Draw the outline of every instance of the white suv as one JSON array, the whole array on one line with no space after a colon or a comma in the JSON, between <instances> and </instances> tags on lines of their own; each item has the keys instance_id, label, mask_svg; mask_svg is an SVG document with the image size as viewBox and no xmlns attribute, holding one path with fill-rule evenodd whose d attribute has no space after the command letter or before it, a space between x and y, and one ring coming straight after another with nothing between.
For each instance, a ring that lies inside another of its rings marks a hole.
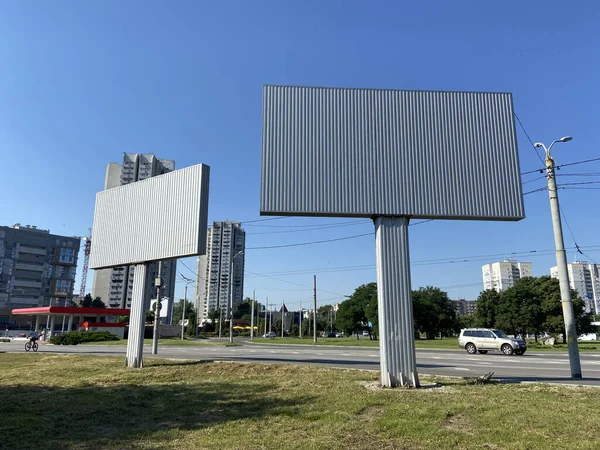
<instances>
[{"instance_id":1,"label":"white suv","mask_svg":"<svg viewBox=\"0 0 600 450\"><path fill-rule=\"evenodd\" d=\"M269 332L263 335L263 338L275 338L277 336L276 333L271 331L272 332Z\"/></svg>"},{"instance_id":2,"label":"white suv","mask_svg":"<svg viewBox=\"0 0 600 450\"><path fill-rule=\"evenodd\" d=\"M483 354L487 354L489 350L496 351L501 351L507 355L523 355L526 350L526 343L523 339L510 338L504 332L495 329L477 328L462 329L458 341L460 347L465 349L468 353L473 354L477 352Z\"/></svg>"}]
</instances>

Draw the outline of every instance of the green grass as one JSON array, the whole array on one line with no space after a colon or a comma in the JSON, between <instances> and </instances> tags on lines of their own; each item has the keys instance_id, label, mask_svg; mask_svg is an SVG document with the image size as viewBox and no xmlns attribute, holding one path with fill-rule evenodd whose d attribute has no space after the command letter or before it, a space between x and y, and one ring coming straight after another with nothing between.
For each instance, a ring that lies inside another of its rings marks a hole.
<instances>
[{"instance_id":1,"label":"green grass","mask_svg":"<svg viewBox=\"0 0 600 450\"><path fill-rule=\"evenodd\" d=\"M436 449L597 449L597 420L593 413L600 401L600 389L541 385L468 385L464 380L423 377L422 384L440 382L440 387L420 390L377 388L375 372L281 365L187 362L146 359L144 370L125 369L122 357L103 357L74 355L6 353L0 355L0 391L2 447L14 449L219 449Z\"/></svg>"},{"instance_id":2,"label":"green grass","mask_svg":"<svg viewBox=\"0 0 600 450\"><path fill-rule=\"evenodd\" d=\"M367 337L361 336L358 341L356 337L338 338L323 338L319 337L317 341L317 345L330 346L350 346L373 347L379 347L379 341L371 340ZM425 340L423 339L414 341L416 348L459 349L457 338L443 338L445 339ZM287 344L314 345L313 338L301 338L286 337L270 339L256 338L255 342L259 344Z\"/></svg>"},{"instance_id":3,"label":"green grass","mask_svg":"<svg viewBox=\"0 0 600 450\"><path fill-rule=\"evenodd\" d=\"M379 347L379 341L371 340L366 337L362 337L357 341L355 337L339 338L318 338L317 345L330 346L344 346ZM418 349L442 349L459 350L458 338L443 338L441 339L429 340L423 339L415 340L415 347ZM302 338L304 339L290 337L278 338L271 339L256 338L255 342L259 344L287 344L314 345L313 338ZM556 344L553 346L545 346L540 343L538 344L531 340L528 340L528 351L544 351L567 352L567 344ZM579 350L582 352L600 352L600 341L579 342Z\"/></svg>"},{"instance_id":4,"label":"green grass","mask_svg":"<svg viewBox=\"0 0 600 450\"><path fill-rule=\"evenodd\" d=\"M239 346L240 344L221 341L211 341L203 339L188 339L182 340L179 338L169 337L171 338L161 338L158 343L159 347L162 346L223 346ZM115 341L93 342L79 344L82 345L127 345L127 340L125 339ZM153 340L151 339L144 339L144 344L152 344Z\"/></svg>"}]
</instances>

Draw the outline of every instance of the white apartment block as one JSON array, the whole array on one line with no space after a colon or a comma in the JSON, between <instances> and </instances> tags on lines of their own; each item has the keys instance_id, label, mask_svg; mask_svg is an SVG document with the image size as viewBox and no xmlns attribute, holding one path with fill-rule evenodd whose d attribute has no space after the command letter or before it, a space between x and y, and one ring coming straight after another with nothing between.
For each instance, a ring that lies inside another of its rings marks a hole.
<instances>
[{"instance_id":1,"label":"white apartment block","mask_svg":"<svg viewBox=\"0 0 600 450\"><path fill-rule=\"evenodd\" d=\"M498 293L504 291L515 285L515 282L524 277L533 276L532 269L532 264L528 262L519 262L512 260L506 260L498 262L484 265L482 269L484 290L496 290Z\"/></svg>"},{"instance_id":2,"label":"white apartment block","mask_svg":"<svg viewBox=\"0 0 600 450\"><path fill-rule=\"evenodd\" d=\"M206 255L199 256L197 272L198 276L196 297L199 325L207 320L209 311L221 309L227 313L231 294L234 305L243 301L245 248L245 231L241 228L240 223L224 221L222 222L213 222L212 227L207 230L207 246Z\"/></svg>"},{"instance_id":3,"label":"white apartment block","mask_svg":"<svg viewBox=\"0 0 600 450\"><path fill-rule=\"evenodd\" d=\"M124 153L122 165L115 163L109 163L107 168L104 189L109 189L173 171L175 167L175 161L159 159L153 154ZM130 308L132 295L135 266L123 266L110 269L95 270L92 293L92 297L100 297L107 307L118 308ZM173 300L175 290L176 260L163 262L161 277L164 282L165 288L162 295ZM151 298L156 298L156 289L154 285L154 280L158 275L158 263L149 264L148 277L144 297L147 309Z\"/></svg>"},{"instance_id":4,"label":"white apartment block","mask_svg":"<svg viewBox=\"0 0 600 450\"><path fill-rule=\"evenodd\" d=\"M577 291L579 295L585 302L585 306L586 312L591 312L598 314L600 310L600 278L599 273L600 269L600 265L596 264L591 264L584 261L576 261L567 265L568 269L569 282L571 289ZM551 277L555 278L559 278L558 273L558 267L554 266L550 270Z\"/></svg>"}]
</instances>

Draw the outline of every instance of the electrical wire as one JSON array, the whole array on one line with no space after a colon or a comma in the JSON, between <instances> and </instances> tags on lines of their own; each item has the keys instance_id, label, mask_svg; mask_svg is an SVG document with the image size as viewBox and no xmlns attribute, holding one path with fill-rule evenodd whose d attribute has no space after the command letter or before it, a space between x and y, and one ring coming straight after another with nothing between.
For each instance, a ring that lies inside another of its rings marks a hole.
<instances>
[{"instance_id":1,"label":"electrical wire","mask_svg":"<svg viewBox=\"0 0 600 450\"><path fill-rule=\"evenodd\" d=\"M555 167L558 169L569 166L592 162L596 161L600 161L600 158L594 158L592 159L591 159L580 161L570 163L562 164Z\"/></svg>"},{"instance_id":2,"label":"electrical wire","mask_svg":"<svg viewBox=\"0 0 600 450\"><path fill-rule=\"evenodd\" d=\"M534 150L537 156L544 165L544 161L540 155L532 140L527 132L520 119L516 113L514 113L514 115L521 127L526 136Z\"/></svg>"},{"instance_id":3,"label":"electrical wire","mask_svg":"<svg viewBox=\"0 0 600 450\"><path fill-rule=\"evenodd\" d=\"M548 189L547 188L547 187L540 187L540 188L530 191L523 193L523 195L533 194L532 193L543 191Z\"/></svg>"},{"instance_id":4,"label":"electrical wire","mask_svg":"<svg viewBox=\"0 0 600 450\"><path fill-rule=\"evenodd\" d=\"M368 219L359 220L355 219L356 220L352 220L341 222L331 222L322 224L318 224L294 225L254 225L250 224L249 226L261 227L266 228L299 228L326 227L333 227L341 225L349 224L364 223L372 221Z\"/></svg>"}]
</instances>

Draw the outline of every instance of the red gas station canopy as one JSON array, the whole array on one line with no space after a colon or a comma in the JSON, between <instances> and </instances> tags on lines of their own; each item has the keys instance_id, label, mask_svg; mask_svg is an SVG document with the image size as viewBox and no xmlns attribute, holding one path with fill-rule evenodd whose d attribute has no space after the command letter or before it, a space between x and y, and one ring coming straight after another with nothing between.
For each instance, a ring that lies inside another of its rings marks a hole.
<instances>
[{"instance_id":1,"label":"red gas station canopy","mask_svg":"<svg viewBox=\"0 0 600 450\"><path fill-rule=\"evenodd\" d=\"M50 306L48 307L24 308L11 310L13 315L63 315L67 316L71 315L78 316L130 316L130 309L114 308L90 308L55 306Z\"/></svg>"}]
</instances>

